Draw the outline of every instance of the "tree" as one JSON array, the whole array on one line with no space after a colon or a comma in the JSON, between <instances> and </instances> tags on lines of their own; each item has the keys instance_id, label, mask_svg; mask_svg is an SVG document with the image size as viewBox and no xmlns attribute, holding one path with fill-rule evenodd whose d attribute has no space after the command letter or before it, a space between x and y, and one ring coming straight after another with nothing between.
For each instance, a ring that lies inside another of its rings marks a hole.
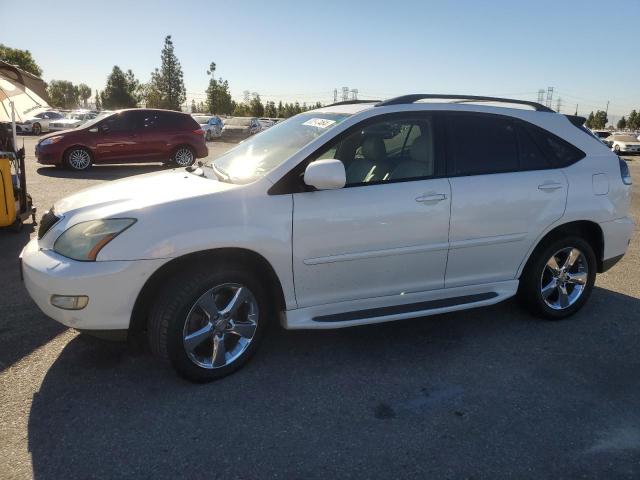
<instances>
[{"instance_id":1,"label":"tree","mask_svg":"<svg viewBox=\"0 0 640 480\"><path fill-rule=\"evenodd\" d=\"M24 50L16 49L0 44L0 59L8 63L16 66L39 77L42 75L42 70L36 63L29 50Z\"/></svg>"},{"instance_id":2,"label":"tree","mask_svg":"<svg viewBox=\"0 0 640 480\"><path fill-rule=\"evenodd\" d=\"M265 105L265 109L264 114L265 116L271 118L275 118L277 117L277 113L276 106L274 101L267 101Z\"/></svg>"},{"instance_id":3,"label":"tree","mask_svg":"<svg viewBox=\"0 0 640 480\"><path fill-rule=\"evenodd\" d=\"M634 130L640 129L640 115L636 112L635 108L629 115L627 122L627 128Z\"/></svg>"},{"instance_id":4,"label":"tree","mask_svg":"<svg viewBox=\"0 0 640 480\"><path fill-rule=\"evenodd\" d=\"M186 99L186 90L184 85L183 74L180 63L174 52L174 46L170 35L166 36L164 46L161 53L161 65L160 69L156 69L151 75L151 81L144 88L147 106L162 108L180 111L182 105Z\"/></svg>"},{"instance_id":5,"label":"tree","mask_svg":"<svg viewBox=\"0 0 640 480\"><path fill-rule=\"evenodd\" d=\"M193 100L192 98L191 105L190 109L191 113L195 113L199 110L197 110L197 106L194 98Z\"/></svg>"},{"instance_id":6,"label":"tree","mask_svg":"<svg viewBox=\"0 0 640 480\"><path fill-rule=\"evenodd\" d=\"M624 116L617 122L617 128L621 130L625 129L627 125L627 122Z\"/></svg>"},{"instance_id":7,"label":"tree","mask_svg":"<svg viewBox=\"0 0 640 480\"><path fill-rule=\"evenodd\" d=\"M215 75L216 66L215 62L211 62L206 74L210 76L209 85L206 91L208 109L211 113L218 114L231 114L234 110L228 82L221 77L216 80Z\"/></svg>"},{"instance_id":8,"label":"tree","mask_svg":"<svg viewBox=\"0 0 640 480\"><path fill-rule=\"evenodd\" d=\"M260 117L264 116L264 110L265 112L264 106L261 101L259 94L254 93L252 98L249 104L249 111L252 116L256 117Z\"/></svg>"},{"instance_id":9,"label":"tree","mask_svg":"<svg viewBox=\"0 0 640 480\"><path fill-rule=\"evenodd\" d=\"M605 111L599 110L595 113L594 118L594 128L599 129L601 129L605 127L608 121L607 115Z\"/></svg>"},{"instance_id":10,"label":"tree","mask_svg":"<svg viewBox=\"0 0 640 480\"><path fill-rule=\"evenodd\" d=\"M586 127L591 129L595 128L594 125L594 114L592 110L589 115L585 123Z\"/></svg>"},{"instance_id":11,"label":"tree","mask_svg":"<svg viewBox=\"0 0 640 480\"><path fill-rule=\"evenodd\" d=\"M82 83L78 85L78 94L80 99L82 100L84 108L87 108L88 106L87 100L91 97L92 93L92 89L90 87L83 83Z\"/></svg>"},{"instance_id":12,"label":"tree","mask_svg":"<svg viewBox=\"0 0 640 480\"><path fill-rule=\"evenodd\" d=\"M52 106L65 109L70 109L77 108L79 95L78 88L68 81L60 80L52 80L47 89L51 102Z\"/></svg>"},{"instance_id":13,"label":"tree","mask_svg":"<svg viewBox=\"0 0 640 480\"><path fill-rule=\"evenodd\" d=\"M235 104L235 106L233 112L232 112L234 116L248 116L249 114L249 107L243 102Z\"/></svg>"},{"instance_id":14,"label":"tree","mask_svg":"<svg viewBox=\"0 0 640 480\"><path fill-rule=\"evenodd\" d=\"M102 106L100 98L100 95L98 90L96 90L95 93L95 100L94 98L95 104L95 109L98 110L102 110Z\"/></svg>"},{"instance_id":15,"label":"tree","mask_svg":"<svg viewBox=\"0 0 640 480\"><path fill-rule=\"evenodd\" d=\"M138 104L140 84L135 78L132 71L128 70L126 74L116 64L108 77L106 86L101 95L101 102L103 107L107 109L115 109L136 107Z\"/></svg>"},{"instance_id":16,"label":"tree","mask_svg":"<svg viewBox=\"0 0 640 480\"><path fill-rule=\"evenodd\" d=\"M284 107L282 101L279 101L276 114L277 118L284 118L284 112L285 114Z\"/></svg>"}]
</instances>

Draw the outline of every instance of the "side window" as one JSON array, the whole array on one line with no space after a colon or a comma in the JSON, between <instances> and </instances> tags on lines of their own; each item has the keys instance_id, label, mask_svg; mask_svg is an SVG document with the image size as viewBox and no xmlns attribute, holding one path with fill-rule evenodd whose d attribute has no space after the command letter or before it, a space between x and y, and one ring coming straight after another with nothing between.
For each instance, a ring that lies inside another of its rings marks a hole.
<instances>
[{"instance_id":1,"label":"side window","mask_svg":"<svg viewBox=\"0 0 640 480\"><path fill-rule=\"evenodd\" d=\"M459 114L449 114L447 118L449 146L453 161L452 175L476 175L516 171L519 169L518 154L515 128L512 121L501 117L489 115Z\"/></svg>"},{"instance_id":2,"label":"side window","mask_svg":"<svg viewBox=\"0 0 640 480\"><path fill-rule=\"evenodd\" d=\"M158 112L150 111L143 111L138 113L138 119L137 123L139 129L146 132L153 131L159 129L160 125L160 116Z\"/></svg>"},{"instance_id":3,"label":"side window","mask_svg":"<svg viewBox=\"0 0 640 480\"><path fill-rule=\"evenodd\" d=\"M522 125L518 125L517 128L520 168L520 170L536 170L553 168L549 157L538 145L533 139L528 129Z\"/></svg>"},{"instance_id":4,"label":"side window","mask_svg":"<svg viewBox=\"0 0 640 480\"><path fill-rule=\"evenodd\" d=\"M549 157L556 168L568 166L585 157L585 153L564 140L543 129L533 125L527 125L527 129L536 143Z\"/></svg>"},{"instance_id":5,"label":"side window","mask_svg":"<svg viewBox=\"0 0 640 480\"><path fill-rule=\"evenodd\" d=\"M135 128L133 115L129 112L118 113L107 118L102 125L104 129L105 128L110 132L125 132L133 130Z\"/></svg>"},{"instance_id":6,"label":"side window","mask_svg":"<svg viewBox=\"0 0 640 480\"><path fill-rule=\"evenodd\" d=\"M314 159L336 158L344 162L347 178L346 187L432 177L435 171L435 150L432 121L430 116L423 117L381 121L359 128L337 142L329 144Z\"/></svg>"}]
</instances>

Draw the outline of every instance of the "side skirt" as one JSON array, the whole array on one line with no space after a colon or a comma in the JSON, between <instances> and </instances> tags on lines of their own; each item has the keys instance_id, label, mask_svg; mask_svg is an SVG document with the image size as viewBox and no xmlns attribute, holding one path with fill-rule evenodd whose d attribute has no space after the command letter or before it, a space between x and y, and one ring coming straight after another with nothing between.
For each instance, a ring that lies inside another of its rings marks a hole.
<instances>
[{"instance_id":1,"label":"side skirt","mask_svg":"<svg viewBox=\"0 0 640 480\"><path fill-rule=\"evenodd\" d=\"M285 329L328 329L339 328L426 316L495 304L516 294L518 286L518 280L479 285L467 286L423 292L403 294L300 308L283 312L281 322Z\"/></svg>"}]
</instances>

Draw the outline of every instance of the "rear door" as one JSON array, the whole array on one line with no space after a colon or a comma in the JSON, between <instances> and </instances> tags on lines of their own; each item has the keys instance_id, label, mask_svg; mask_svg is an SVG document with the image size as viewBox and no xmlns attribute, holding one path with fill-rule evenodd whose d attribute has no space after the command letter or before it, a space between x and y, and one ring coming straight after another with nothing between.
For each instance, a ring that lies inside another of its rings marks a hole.
<instances>
[{"instance_id":1,"label":"rear door","mask_svg":"<svg viewBox=\"0 0 640 480\"><path fill-rule=\"evenodd\" d=\"M447 165L452 191L450 245L445 282L446 288L514 279L520 264L531 247L542 232L563 215L567 196L567 180L561 170L554 167L550 152L538 143L524 122L500 115L467 113L448 113L447 118Z\"/></svg>"},{"instance_id":2,"label":"rear door","mask_svg":"<svg viewBox=\"0 0 640 480\"><path fill-rule=\"evenodd\" d=\"M153 110L141 110L136 112L136 146L137 158L147 161L160 159L165 149L166 141L166 136L163 127L167 122L165 112L160 112Z\"/></svg>"}]
</instances>

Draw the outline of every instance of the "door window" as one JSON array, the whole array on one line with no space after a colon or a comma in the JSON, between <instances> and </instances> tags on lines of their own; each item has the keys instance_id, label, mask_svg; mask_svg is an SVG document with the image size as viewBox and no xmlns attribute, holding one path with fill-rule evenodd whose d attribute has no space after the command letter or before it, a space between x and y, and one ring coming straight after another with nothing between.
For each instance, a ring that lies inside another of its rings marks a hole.
<instances>
[{"instance_id":1,"label":"door window","mask_svg":"<svg viewBox=\"0 0 640 480\"><path fill-rule=\"evenodd\" d=\"M435 168L435 151L432 118L427 115L420 118L410 118L378 121L358 129L340 140L327 145L315 159L335 158L342 161L345 167L347 180L345 186L356 186L406 180L428 178L434 176Z\"/></svg>"},{"instance_id":2,"label":"door window","mask_svg":"<svg viewBox=\"0 0 640 480\"><path fill-rule=\"evenodd\" d=\"M454 114L447 116L449 147L453 161L452 174L458 176L486 174L515 171L519 170L517 143L514 123L510 120L499 116L466 114Z\"/></svg>"},{"instance_id":3,"label":"door window","mask_svg":"<svg viewBox=\"0 0 640 480\"><path fill-rule=\"evenodd\" d=\"M134 116L129 112L124 112L117 114L113 115L107 118L101 126L109 132L128 132L133 131L135 127L135 123Z\"/></svg>"}]
</instances>

